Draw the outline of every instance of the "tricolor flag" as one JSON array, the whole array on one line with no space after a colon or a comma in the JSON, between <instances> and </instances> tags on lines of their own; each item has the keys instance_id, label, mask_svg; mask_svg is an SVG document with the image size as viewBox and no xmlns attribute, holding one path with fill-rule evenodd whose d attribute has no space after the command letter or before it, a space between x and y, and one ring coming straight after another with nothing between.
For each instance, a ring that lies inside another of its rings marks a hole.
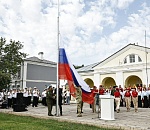
<instances>
[{"instance_id":1,"label":"tricolor flag","mask_svg":"<svg viewBox=\"0 0 150 130\"><path fill-rule=\"evenodd\" d=\"M76 91L76 90L74 86L74 84L77 88L80 85L82 89L82 98L83 102L88 102L86 103L92 104L94 102L94 98L89 86L86 83L80 76L77 71L76 71L74 67L69 60L67 56L64 48L60 48L59 51L59 79L63 79L68 81L69 89L70 87L70 92L72 96L76 96L74 95Z\"/></svg>"}]
</instances>

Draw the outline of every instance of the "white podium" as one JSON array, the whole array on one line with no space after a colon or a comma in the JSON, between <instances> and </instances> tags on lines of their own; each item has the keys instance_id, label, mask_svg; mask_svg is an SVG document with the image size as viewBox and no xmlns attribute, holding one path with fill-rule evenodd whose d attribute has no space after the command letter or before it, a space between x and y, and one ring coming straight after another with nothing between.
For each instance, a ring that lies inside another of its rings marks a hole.
<instances>
[{"instance_id":1,"label":"white podium","mask_svg":"<svg viewBox=\"0 0 150 130\"><path fill-rule=\"evenodd\" d=\"M99 119L108 120L115 120L114 117L114 96L110 95L99 95L99 97L101 101L101 118Z\"/></svg>"}]
</instances>

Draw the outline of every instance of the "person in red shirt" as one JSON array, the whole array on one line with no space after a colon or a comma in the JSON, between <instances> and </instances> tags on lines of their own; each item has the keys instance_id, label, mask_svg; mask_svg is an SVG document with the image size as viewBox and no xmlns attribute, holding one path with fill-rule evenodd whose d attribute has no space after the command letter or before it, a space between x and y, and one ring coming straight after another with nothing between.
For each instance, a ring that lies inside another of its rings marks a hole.
<instances>
[{"instance_id":1,"label":"person in red shirt","mask_svg":"<svg viewBox=\"0 0 150 130\"><path fill-rule=\"evenodd\" d=\"M128 88L127 90L126 88L125 96L124 94L126 104L127 112L131 111L130 110L131 102L131 97L130 88Z\"/></svg>"},{"instance_id":2,"label":"person in red shirt","mask_svg":"<svg viewBox=\"0 0 150 130\"><path fill-rule=\"evenodd\" d=\"M132 93L132 99L134 106L135 112L138 112L138 91L137 93L136 88L133 88Z\"/></svg>"},{"instance_id":3,"label":"person in red shirt","mask_svg":"<svg viewBox=\"0 0 150 130\"><path fill-rule=\"evenodd\" d=\"M114 93L116 106L116 112L119 113L120 111L120 103L121 95L119 91L119 88L116 88L116 91Z\"/></svg>"},{"instance_id":4,"label":"person in red shirt","mask_svg":"<svg viewBox=\"0 0 150 130\"><path fill-rule=\"evenodd\" d=\"M99 88L98 92L100 96L101 95L104 95L105 91L102 85L100 85ZM98 112L102 111L101 110L101 99L98 99L98 105L99 103ZM98 98L99 98L99 97L98 96Z\"/></svg>"},{"instance_id":5,"label":"person in red shirt","mask_svg":"<svg viewBox=\"0 0 150 130\"><path fill-rule=\"evenodd\" d=\"M104 95L105 92L103 86L100 85L99 89L99 93L100 95Z\"/></svg>"},{"instance_id":6,"label":"person in red shirt","mask_svg":"<svg viewBox=\"0 0 150 130\"><path fill-rule=\"evenodd\" d=\"M96 111L96 95L98 92L97 87L95 86L93 86L93 89L91 91L93 95L94 99L94 101L92 105L91 103L92 108L92 112L95 113Z\"/></svg>"}]
</instances>

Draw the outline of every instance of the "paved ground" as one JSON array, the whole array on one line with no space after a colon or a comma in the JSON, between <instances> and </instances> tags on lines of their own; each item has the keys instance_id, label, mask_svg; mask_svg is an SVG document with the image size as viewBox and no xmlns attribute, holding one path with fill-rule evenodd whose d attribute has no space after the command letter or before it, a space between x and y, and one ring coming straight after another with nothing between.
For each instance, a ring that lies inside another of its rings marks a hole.
<instances>
[{"instance_id":1,"label":"paved ground","mask_svg":"<svg viewBox=\"0 0 150 130\"><path fill-rule=\"evenodd\" d=\"M10 113L18 115L32 116L34 117L50 119L50 118L62 121L76 122L79 123L87 124L109 128L115 128L127 130L150 130L150 108L139 108L138 113L135 113L133 107L130 112L126 112L126 108L125 107L121 107L121 109L120 113L116 113L115 111L115 120L112 121L102 120L98 117L98 113L92 113L92 111L88 104L84 103L83 110L83 117L77 117L76 110L76 104L67 105L63 105L63 116L56 117L56 116L51 117L47 116L47 107L40 105L38 107L34 107L34 108L30 106L26 109L28 109L28 111L22 112L14 112L13 109L0 109L0 112ZM53 107L53 114L55 114L55 107Z\"/></svg>"}]
</instances>

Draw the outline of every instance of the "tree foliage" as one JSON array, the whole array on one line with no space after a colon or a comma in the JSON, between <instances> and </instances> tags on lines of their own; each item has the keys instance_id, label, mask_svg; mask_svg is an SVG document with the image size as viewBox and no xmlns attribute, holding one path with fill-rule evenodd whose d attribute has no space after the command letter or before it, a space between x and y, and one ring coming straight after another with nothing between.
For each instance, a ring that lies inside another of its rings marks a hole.
<instances>
[{"instance_id":1,"label":"tree foliage","mask_svg":"<svg viewBox=\"0 0 150 130\"><path fill-rule=\"evenodd\" d=\"M11 79L10 74L6 73L4 73L0 72L0 90L4 88L8 88L7 87L11 81Z\"/></svg>"},{"instance_id":2,"label":"tree foliage","mask_svg":"<svg viewBox=\"0 0 150 130\"><path fill-rule=\"evenodd\" d=\"M23 46L20 41L15 42L17 41L10 40L10 43L7 43L5 38L2 38L1 36L0 41L0 89L5 88L10 84L11 80L11 76L15 76L19 70L20 68L20 66L23 61L23 60L27 55L26 53L22 53L21 50L23 47Z\"/></svg>"}]
</instances>

